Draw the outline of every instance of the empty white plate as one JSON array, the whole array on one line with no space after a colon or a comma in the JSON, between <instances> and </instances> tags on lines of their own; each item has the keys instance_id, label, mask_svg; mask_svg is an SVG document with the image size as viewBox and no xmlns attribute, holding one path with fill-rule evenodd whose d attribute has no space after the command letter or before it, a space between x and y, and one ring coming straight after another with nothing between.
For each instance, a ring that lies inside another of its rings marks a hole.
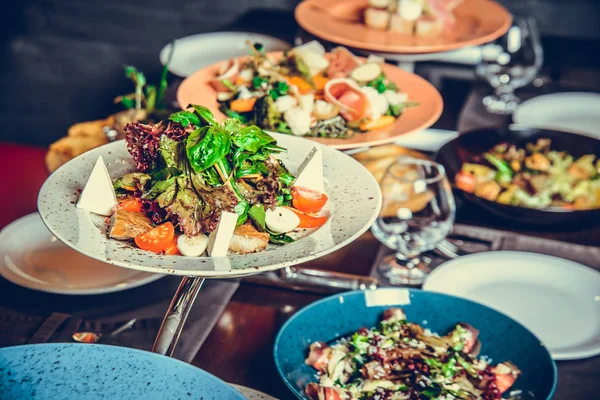
<instances>
[{"instance_id":1,"label":"empty white plate","mask_svg":"<svg viewBox=\"0 0 600 400\"><path fill-rule=\"evenodd\" d=\"M193 35L175 40L175 50L168 68L170 72L181 77L187 77L200 69L224 60L249 54L249 48L245 40L261 43L266 51L281 51L291 49L291 44L274 37L257 33L241 32L216 32ZM168 60L171 49L171 44L167 44L160 52L161 65L165 65Z\"/></svg>"},{"instance_id":2,"label":"empty white plate","mask_svg":"<svg viewBox=\"0 0 600 400\"><path fill-rule=\"evenodd\" d=\"M70 248L54 237L43 223L38 213L32 213L13 222L0 231L0 275L18 285L40 291L63 294L99 294L119 291L143 285L154 281L164 276L162 275L132 270L101 262L83 255Z\"/></svg>"},{"instance_id":3,"label":"empty white plate","mask_svg":"<svg viewBox=\"0 0 600 400\"><path fill-rule=\"evenodd\" d=\"M565 92L538 96L526 101L519 105L513 115L514 123L549 129L560 130L600 138L600 94L583 92Z\"/></svg>"},{"instance_id":4,"label":"empty white plate","mask_svg":"<svg viewBox=\"0 0 600 400\"><path fill-rule=\"evenodd\" d=\"M556 360L577 359L589 357L600 354L600 273L590 268L571 261L555 257L533 253L510 251L502 251L468 255L447 262L433 271L424 284L423 289L450 294L476 301L496 309L519 321L540 338Z\"/></svg>"}]
</instances>

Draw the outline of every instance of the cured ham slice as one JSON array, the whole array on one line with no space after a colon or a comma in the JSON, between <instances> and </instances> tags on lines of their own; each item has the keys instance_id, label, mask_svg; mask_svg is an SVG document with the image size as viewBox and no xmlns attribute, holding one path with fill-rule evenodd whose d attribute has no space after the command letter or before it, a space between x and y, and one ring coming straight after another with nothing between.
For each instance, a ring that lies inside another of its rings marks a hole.
<instances>
[{"instance_id":1,"label":"cured ham slice","mask_svg":"<svg viewBox=\"0 0 600 400\"><path fill-rule=\"evenodd\" d=\"M457 324L459 325L464 329L470 333L466 339L465 344L463 350L463 352L468 353L470 353L474 348L476 344L479 333L479 331L469 324L465 323L461 323Z\"/></svg>"},{"instance_id":2,"label":"cured ham slice","mask_svg":"<svg viewBox=\"0 0 600 400\"><path fill-rule=\"evenodd\" d=\"M221 65L218 71L218 76L213 79L209 81L210 85L218 92L225 92L230 91L230 88L223 84L223 81L226 80L233 84L236 80L239 75L240 70L238 61L236 59L232 59L225 62Z\"/></svg>"},{"instance_id":3,"label":"cured ham slice","mask_svg":"<svg viewBox=\"0 0 600 400\"><path fill-rule=\"evenodd\" d=\"M513 364L509 362L504 362L499 364L491 370L495 376L495 384L500 394L506 392L514 383L521 373L521 371Z\"/></svg>"},{"instance_id":4,"label":"cured ham slice","mask_svg":"<svg viewBox=\"0 0 600 400\"><path fill-rule=\"evenodd\" d=\"M347 79L332 79L326 84L324 91L326 99L340 108L340 114L348 121L356 121L361 119L370 117L371 105L367 96L354 81Z\"/></svg>"},{"instance_id":5,"label":"cured ham slice","mask_svg":"<svg viewBox=\"0 0 600 400\"><path fill-rule=\"evenodd\" d=\"M308 358L305 361L306 364L311 366L316 369L325 372L327 369L327 365L329 361L329 357L331 353L331 350L327 344L323 342L316 342L311 344Z\"/></svg>"},{"instance_id":6,"label":"cured ham slice","mask_svg":"<svg viewBox=\"0 0 600 400\"><path fill-rule=\"evenodd\" d=\"M343 400L338 390L332 387L325 387L315 383L309 383L306 388L306 393L309 398L313 400Z\"/></svg>"},{"instance_id":7,"label":"cured ham slice","mask_svg":"<svg viewBox=\"0 0 600 400\"><path fill-rule=\"evenodd\" d=\"M362 64L362 61L347 49L343 47L337 47L325 56L329 59L329 66L327 70L327 75L330 79L345 78L357 67Z\"/></svg>"},{"instance_id":8,"label":"cured ham slice","mask_svg":"<svg viewBox=\"0 0 600 400\"><path fill-rule=\"evenodd\" d=\"M456 20L452 11L457 6L463 1L461 0L427 0L427 7L430 14L436 19L440 20L440 25L442 25L445 32L452 32L456 25Z\"/></svg>"}]
</instances>

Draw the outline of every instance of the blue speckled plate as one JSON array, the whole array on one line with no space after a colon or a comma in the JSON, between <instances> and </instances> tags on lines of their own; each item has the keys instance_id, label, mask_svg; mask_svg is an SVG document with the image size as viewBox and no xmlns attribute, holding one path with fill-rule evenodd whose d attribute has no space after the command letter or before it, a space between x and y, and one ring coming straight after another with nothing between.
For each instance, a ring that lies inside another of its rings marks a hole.
<instances>
[{"instance_id":1,"label":"blue speckled plate","mask_svg":"<svg viewBox=\"0 0 600 400\"><path fill-rule=\"evenodd\" d=\"M0 396L1 400L24 399L166 399L240 400L245 397L224 382L206 372L181 361L149 352L115 346L61 343L63 344L40 344L11 347L0 349Z\"/></svg>"},{"instance_id":2,"label":"blue speckled plate","mask_svg":"<svg viewBox=\"0 0 600 400\"><path fill-rule=\"evenodd\" d=\"M522 374L513 387L533 394L536 400L550 399L555 389L557 378L556 366L549 353L538 338L521 325L503 314L480 304L448 295L417 290L392 288L366 292L356 291L332 296L311 304L298 312L283 325L276 339L274 347L275 364L283 380L297 397L304 398L304 389L307 383L316 380L315 370L304 363L310 344L316 341L330 342L350 334L362 326L372 327L377 324L383 311L391 306L399 306L404 309L410 321L417 322L437 333L444 334L451 330L458 322L468 322L480 331L479 339L482 345L481 354L489 356L493 362L511 361L521 369Z\"/></svg>"}]
</instances>

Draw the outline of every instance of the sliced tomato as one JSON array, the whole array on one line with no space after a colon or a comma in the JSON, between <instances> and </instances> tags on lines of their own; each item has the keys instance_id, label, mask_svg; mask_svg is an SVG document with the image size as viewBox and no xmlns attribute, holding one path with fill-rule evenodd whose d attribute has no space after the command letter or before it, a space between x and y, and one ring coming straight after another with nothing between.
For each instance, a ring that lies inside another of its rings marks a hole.
<instances>
[{"instance_id":1,"label":"sliced tomato","mask_svg":"<svg viewBox=\"0 0 600 400\"><path fill-rule=\"evenodd\" d=\"M301 187L293 187L291 191L292 197L292 201L293 207L302 212L307 213L314 213L319 212L323 208L326 203L328 199L327 195L318 191L312 189Z\"/></svg>"},{"instance_id":2,"label":"sliced tomato","mask_svg":"<svg viewBox=\"0 0 600 400\"><path fill-rule=\"evenodd\" d=\"M471 193L475 192L476 181L474 175L464 171L460 171L455 177L456 186L460 189L466 192Z\"/></svg>"},{"instance_id":3,"label":"sliced tomato","mask_svg":"<svg viewBox=\"0 0 600 400\"><path fill-rule=\"evenodd\" d=\"M137 198L129 198L119 202L118 208L119 208L125 211L132 212L142 212L142 204L141 199Z\"/></svg>"},{"instance_id":4,"label":"sliced tomato","mask_svg":"<svg viewBox=\"0 0 600 400\"><path fill-rule=\"evenodd\" d=\"M134 241L139 248L145 250L159 253L165 250L173 242L174 236L174 227L171 222L167 222L154 228L147 232L135 237Z\"/></svg>"},{"instance_id":5,"label":"sliced tomato","mask_svg":"<svg viewBox=\"0 0 600 400\"><path fill-rule=\"evenodd\" d=\"M174 236L172 241L171 242L164 250L164 254L167 255L179 255L181 254L178 248L178 237Z\"/></svg>"},{"instance_id":6,"label":"sliced tomato","mask_svg":"<svg viewBox=\"0 0 600 400\"><path fill-rule=\"evenodd\" d=\"M325 224L328 218L324 216L320 217L315 216L301 212L295 208L289 207L289 209L295 213L300 219L300 223L297 228L317 228Z\"/></svg>"}]
</instances>

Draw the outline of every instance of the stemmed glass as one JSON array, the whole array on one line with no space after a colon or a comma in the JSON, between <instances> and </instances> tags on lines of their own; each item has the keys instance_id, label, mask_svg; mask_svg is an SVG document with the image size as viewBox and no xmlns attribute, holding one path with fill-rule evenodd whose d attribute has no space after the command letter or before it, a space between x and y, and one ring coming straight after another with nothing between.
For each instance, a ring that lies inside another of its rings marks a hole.
<instances>
[{"instance_id":1,"label":"stemmed glass","mask_svg":"<svg viewBox=\"0 0 600 400\"><path fill-rule=\"evenodd\" d=\"M428 263L422 259L421 254L434 248L451 232L455 216L455 203L451 188L442 165L435 162L407 157L402 157L391 165L382 180L383 205L381 213L371 229L375 237L389 248L396 250L396 254L386 257L378 267L380 272L387 278L392 285L417 285L423 282L429 270Z\"/></svg>"},{"instance_id":2,"label":"stemmed glass","mask_svg":"<svg viewBox=\"0 0 600 400\"><path fill-rule=\"evenodd\" d=\"M520 101L514 93L515 90L532 82L538 73L543 63L543 51L536 23L532 17L514 17L512 25L506 34L494 42L482 47L482 61L476 68L477 75L487 81L494 89L494 94L484 97L483 102L489 112L497 114L509 115L513 113Z\"/></svg>"}]
</instances>

